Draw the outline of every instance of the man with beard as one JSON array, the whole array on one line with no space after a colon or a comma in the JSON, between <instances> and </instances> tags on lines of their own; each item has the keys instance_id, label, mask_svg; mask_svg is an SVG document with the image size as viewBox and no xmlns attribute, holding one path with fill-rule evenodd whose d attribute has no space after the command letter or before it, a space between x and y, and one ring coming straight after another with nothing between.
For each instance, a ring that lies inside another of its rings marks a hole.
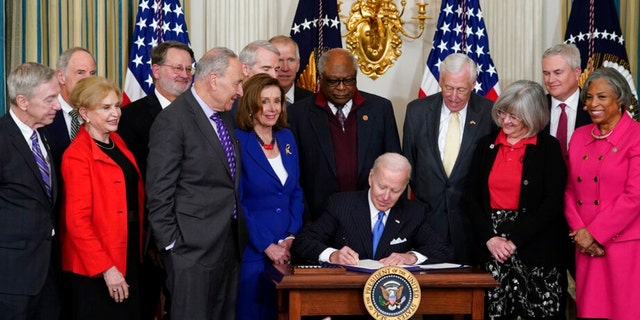
<instances>
[{"instance_id":1,"label":"man with beard","mask_svg":"<svg viewBox=\"0 0 640 320\"><path fill-rule=\"evenodd\" d=\"M190 88L192 81L194 54L191 48L186 44L175 41L166 41L151 49L152 73L154 79L155 89L153 93L134 102L122 109L122 113L118 127L118 132L132 152L140 169L143 179L146 175L149 135L150 128L157 115L181 94ZM160 291L166 277L158 251L153 241L149 240L146 244L140 276L141 286L142 307L141 314L143 320L154 320L160 296ZM170 296L165 288L165 302L163 310L167 313L164 317L169 318L170 308ZM145 212L145 230L149 231L147 222L148 212ZM149 233L147 239L152 239Z\"/></svg>"}]
</instances>

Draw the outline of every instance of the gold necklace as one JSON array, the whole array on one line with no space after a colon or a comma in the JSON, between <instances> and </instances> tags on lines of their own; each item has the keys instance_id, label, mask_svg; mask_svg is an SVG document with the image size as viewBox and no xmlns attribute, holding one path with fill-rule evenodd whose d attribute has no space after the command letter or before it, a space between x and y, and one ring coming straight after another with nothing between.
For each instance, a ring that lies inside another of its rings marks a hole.
<instances>
[{"instance_id":1,"label":"gold necklace","mask_svg":"<svg viewBox=\"0 0 640 320\"><path fill-rule=\"evenodd\" d=\"M599 140L605 139L609 137L613 132L614 129L611 129L608 133L599 135L595 134L594 131L596 129L597 125L594 125L594 126L591 131L591 134L594 139Z\"/></svg>"}]
</instances>

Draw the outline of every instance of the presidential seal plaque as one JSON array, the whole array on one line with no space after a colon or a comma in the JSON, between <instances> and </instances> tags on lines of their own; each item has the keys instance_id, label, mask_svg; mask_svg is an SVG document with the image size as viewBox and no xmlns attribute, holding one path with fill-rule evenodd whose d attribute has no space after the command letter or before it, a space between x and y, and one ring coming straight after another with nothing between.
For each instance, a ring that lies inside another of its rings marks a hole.
<instances>
[{"instance_id":1,"label":"presidential seal plaque","mask_svg":"<svg viewBox=\"0 0 640 320\"><path fill-rule=\"evenodd\" d=\"M378 270L371 275L365 284L363 296L364 304L368 312L374 319L381 320L403 320L411 318L416 311L419 305L421 297L420 285L417 280L410 271L398 266L386 266Z\"/></svg>"}]
</instances>

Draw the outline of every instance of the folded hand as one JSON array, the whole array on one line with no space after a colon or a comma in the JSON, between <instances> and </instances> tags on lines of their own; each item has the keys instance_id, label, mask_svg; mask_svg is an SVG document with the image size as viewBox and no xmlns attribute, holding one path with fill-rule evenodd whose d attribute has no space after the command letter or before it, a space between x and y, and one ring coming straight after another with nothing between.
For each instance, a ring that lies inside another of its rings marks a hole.
<instances>
[{"instance_id":1,"label":"folded hand","mask_svg":"<svg viewBox=\"0 0 640 320\"><path fill-rule=\"evenodd\" d=\"M487 247L494 258L497 262L503 263L512 256L515 252L517 248L512 241L502 237L495 236L486 242Z\"/></svg>"}]
</instances>

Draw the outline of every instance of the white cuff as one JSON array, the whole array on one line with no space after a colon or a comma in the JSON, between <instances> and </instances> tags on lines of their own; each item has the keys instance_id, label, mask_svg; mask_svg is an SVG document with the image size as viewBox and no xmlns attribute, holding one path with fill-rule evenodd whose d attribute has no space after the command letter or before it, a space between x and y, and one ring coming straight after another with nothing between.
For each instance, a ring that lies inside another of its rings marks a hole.
<instances>
[{"instance_id":1,"label":"white cuff","mask_svg":"<svg viewBox=\"0 0 640 320\"><path fill-rule=\"evenodd\" d=\"M330 263L329 259L330 259L331 254L336 251L338 251L337 249L329 247L322 252L321 253L318 260L321 262L325 262Z\"/></svg>"}]
</instances>

